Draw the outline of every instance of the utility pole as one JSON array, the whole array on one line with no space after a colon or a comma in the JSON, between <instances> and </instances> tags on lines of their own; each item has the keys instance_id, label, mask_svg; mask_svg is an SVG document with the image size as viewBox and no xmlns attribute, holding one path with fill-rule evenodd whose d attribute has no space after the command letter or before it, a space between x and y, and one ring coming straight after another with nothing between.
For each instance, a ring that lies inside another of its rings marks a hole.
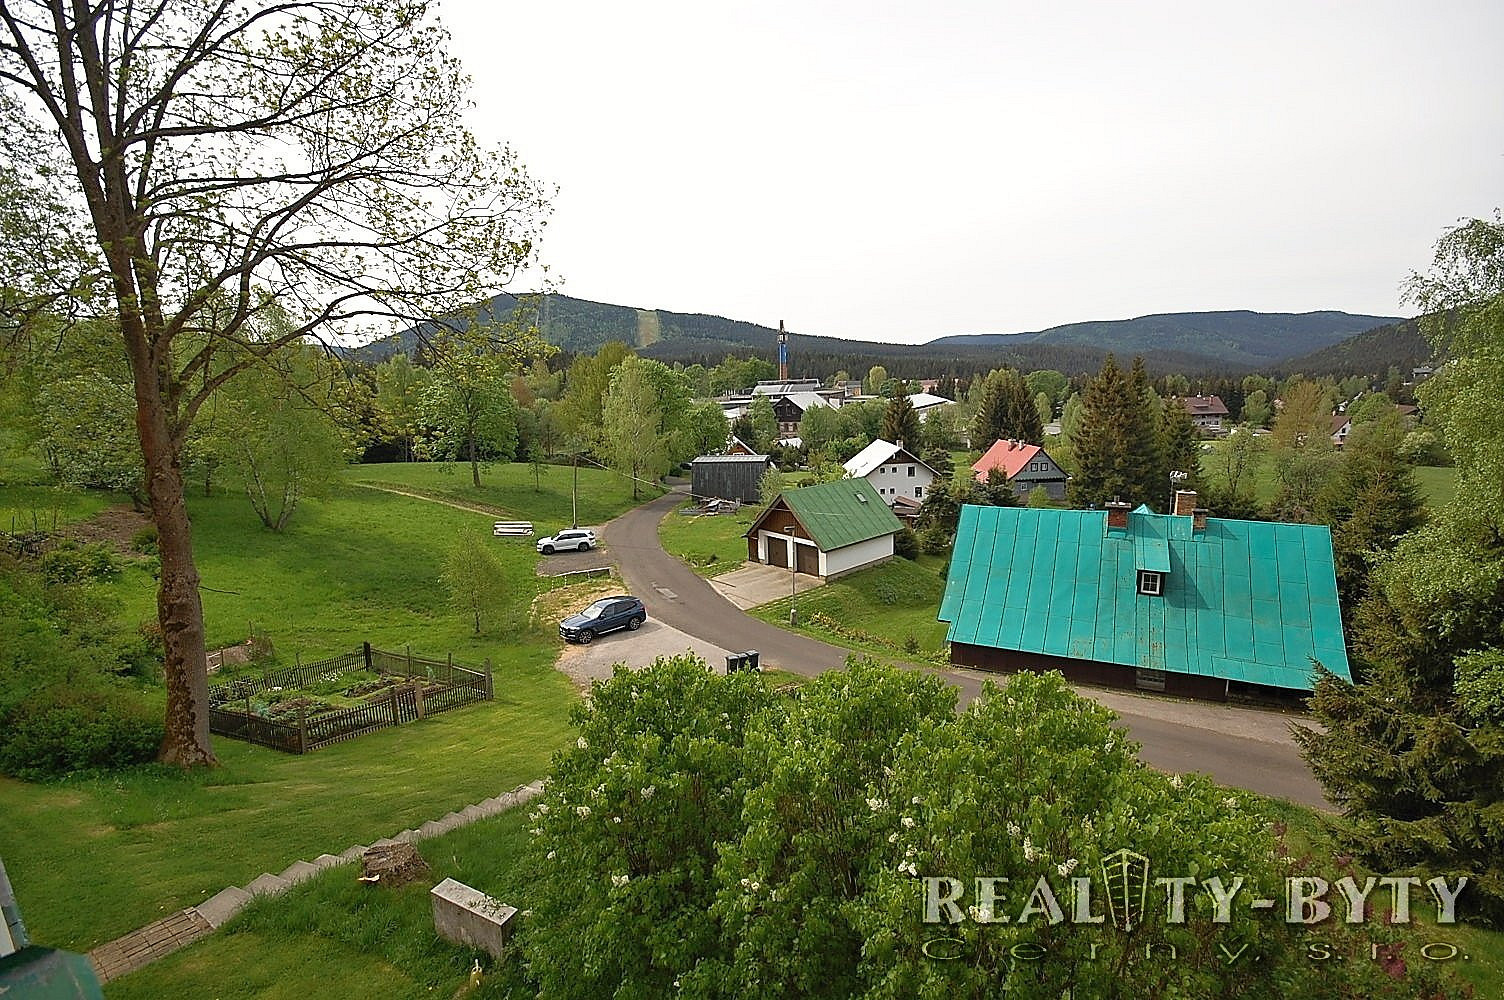
<instances>
[{"instance_id":1,"label":"utility pole","mask_svg":"<svg viewBox=\"0 0 1504 1000\"><path fill-rule=\"evenodd\" d=\"M577 496L578 480L578 472L579 454L576 450L573 455L573 479L571 495L572 515L572 528L578 528Z\"/></svg>"}]
</instances>

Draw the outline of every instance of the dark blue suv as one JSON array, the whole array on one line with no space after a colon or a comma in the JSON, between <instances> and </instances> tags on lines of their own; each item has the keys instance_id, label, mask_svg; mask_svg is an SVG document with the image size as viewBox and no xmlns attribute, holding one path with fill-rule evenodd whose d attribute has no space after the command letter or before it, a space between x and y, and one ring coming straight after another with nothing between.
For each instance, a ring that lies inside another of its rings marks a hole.
<instances>
[{"instance_id":1,"label":"dark blue suv","mask_svg":"<svg viewBox=\"0 0 1504 1000\"><path fill-rule=\"evenodd\" d=\"M598 600L580 612L561 621L559 631L561 638L569 642L590 643L596 636L622 628L637 630L647 619L645 607L640 599L627 595L619 595Z\"/></svg>"}]
</instances>

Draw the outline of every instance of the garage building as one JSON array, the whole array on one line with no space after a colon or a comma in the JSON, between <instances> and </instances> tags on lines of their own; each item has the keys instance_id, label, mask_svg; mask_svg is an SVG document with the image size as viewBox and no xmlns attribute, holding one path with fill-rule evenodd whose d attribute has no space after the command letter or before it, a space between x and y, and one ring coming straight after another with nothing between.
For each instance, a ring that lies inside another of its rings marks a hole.
<instances>
[{"instance_id":1,"label":"garage building","mask_svg":"<svg viewBox=\"0 0 1504 1000\"><path fill-rule=\"evenodd\" d=\"M785 491L757 517L746 534L750 561L788 568L792 556L795 571L830 580L893 558L895 535L903 526L874 488L865 479L843 480Z\"/></svg>"}]
</instances>

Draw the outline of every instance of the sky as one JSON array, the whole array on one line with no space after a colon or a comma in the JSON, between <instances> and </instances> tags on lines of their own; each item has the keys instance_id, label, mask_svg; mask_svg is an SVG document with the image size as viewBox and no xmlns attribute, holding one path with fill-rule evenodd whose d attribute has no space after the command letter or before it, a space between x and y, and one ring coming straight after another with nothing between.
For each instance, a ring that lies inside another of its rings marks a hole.
<instances>
[{"instance_id":1,"label":"sky","mask_svg":"<svg viewBox=\"0 0 1504 1000\"><path fill-rule=\"evenodd\" d=\"M926 3L622 2L442 0L437 10L475 84L471 127L483 141L512 146L535 176L556 187L542 256L562 293L608 303L720 315L815 335L914 343L949 334L1037 330L1068 322L1193 310L1240 309L1409 315L1399 284L1425 265L1445 226L1504 207L1504 2L1105 3L932 0Z\"/></svg>"}]
</instances>

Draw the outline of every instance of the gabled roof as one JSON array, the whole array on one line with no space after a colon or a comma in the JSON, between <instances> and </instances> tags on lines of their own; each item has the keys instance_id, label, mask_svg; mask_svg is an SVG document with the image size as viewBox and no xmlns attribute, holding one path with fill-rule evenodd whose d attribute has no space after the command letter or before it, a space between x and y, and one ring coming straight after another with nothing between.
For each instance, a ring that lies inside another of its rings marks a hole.
<instances>
[{"instance_id":1,"label":"gabled roof","mask_svg":"<svg viewBox=\"0 0 1504 1000\"><path fill-rule=\"evenodd\" d=\"M1313 657L1338 676L1350 677L1336 589L1330 531L1327 527L1208 518L1203 532L1192 533L1190 517L1132 512L1127 529L1106 530L1104 511L983 507L963 506L939 620L950 622L948 641L1205 676L1295 690L1311 690ZM1165 566L1160 597L1137 594L1137 570Z\"/></svg>"},{"instance_id":2,"label":"gabled roof","mask_svg":"<svg viewBox=\"0 0 1504 1000\"><path fill-rule=\"evenodd\" d=\"M835 404L825 397L813 391L798 391L780 394L782 398L792 403L802 411L806 411L817 406L824 406L834 408Z\"/></svg>"},{"instance_id":3,"label":"gabled roof","mask_svg":"<svg viewBox=\"0 0 1504 1000\"><path fill-rule=\"evenodd\" d=\"M1042 450L1040 446L1012 440L997 440L977 462L972 465L972 469L978 478L985 479L993 468L1001 468L1007 478L1011 479L1024 469L1031 460Z\"/></svg>"},{"instance_id":4,"label":"gabled roof","mask_svg":"<svg viewBox=\"0 0 1504 1000\"><path fill-rule=\"evenodd\" d=\"M1342 431L1343 428L1349 425L1351 419L1345 414L1334 414L1331 418L1331 433L1334 435Z\"/></svg>"},{"instance_id":5,"label":"gabled roof","mask_svg":"<svg viewBox=\"0 0 1504 1000\"><path fill-rule=\"evenodd\" d=\"M916 411L941 405L950 404L955 401L927 392L908 394L908 400Z\"/></svg>"},{"instance_id":6,"label":"gabled roof","mask_svg":"<svg viewBox=\"0 0 1504 1000\"><path fill-rule=\"evenodd\" d=\"M1182 401L1189 413L1193 416L1226 416L1230 413L1219 396L1213 395L1206 396L1197 395L1193 397L1185 397Z\"/></svg>"},{"instance_id":7,"label":"gabled roof","mask_svg":"<svg viewBox=\"0 0 1504 1000\"><path fill-rule=\"evenodd\" d=\"M804 531L826 552L900 531L903 526L871 484L865 479L844 479L826 483L785 491L756 518L746 535L753 536L771 512L781 504L787 507Z\"/></svg>"},{"instance_id":8,"label":"gabled roof","mask_svg":"<svg viewBox=\"0 0 1504 1000\"><path fill-rule=\"evenodd\" d=\"M877 438L844 464L847 473L852 479L863 478L876 469L894 460L895 456L902 456L899 461L922 466L936 476L935 470L916 456L904 446Z\"/></svg>"},{"instance_id":9,"label":"gabled roof","mask_svg":"<svg viewBox=\"0 0 1504 1000\"><path fill-rule=\"evenodd\" d=\"M708 465L725 464L729 465L742 464L767 464L772 461L768 455L746 454L722 454L700 456L693 459L690 465Z\"/></svg>"}]
</instances>

